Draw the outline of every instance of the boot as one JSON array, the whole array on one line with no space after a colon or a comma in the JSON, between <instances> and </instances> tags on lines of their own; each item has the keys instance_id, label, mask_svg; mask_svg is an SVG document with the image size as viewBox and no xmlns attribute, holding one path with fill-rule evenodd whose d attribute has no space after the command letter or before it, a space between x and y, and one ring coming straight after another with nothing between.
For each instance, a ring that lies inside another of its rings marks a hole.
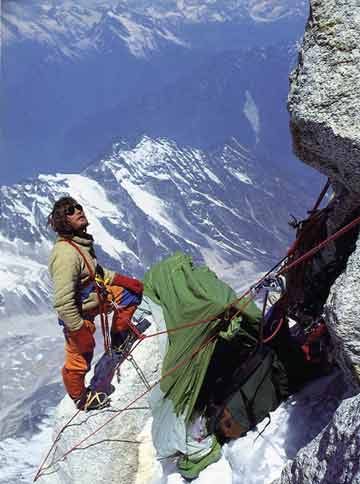
<instances>
[{"instance_id":1,"label":"boot","mask_svg":"<svg viewBox=\"0 0 360 484\"><path fill-rule=\"evenodd\" d=\"M85 411L98 410L106 407L110 405L110 399L108 395L103 392L99 392L92 390L88 388L84 394L79 400L75 400L75 404L78 409Z\"/></svg>"}]
</instances>

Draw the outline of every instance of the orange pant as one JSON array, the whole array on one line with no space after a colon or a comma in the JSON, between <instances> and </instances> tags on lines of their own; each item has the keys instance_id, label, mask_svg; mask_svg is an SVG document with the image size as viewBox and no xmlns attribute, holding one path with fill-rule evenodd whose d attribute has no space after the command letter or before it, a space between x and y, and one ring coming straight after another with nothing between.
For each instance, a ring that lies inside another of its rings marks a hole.
<instances>
[{"instance_id":1,"label":"orange pant","mask_svg":"<svg viewBox=\"0 0 360 484\"><path fill-rule=\"evenodd\" d=\"M65 353L65 363L62 372L63 381L67 392L72 399L79 399L85 390L85 375L90 369L93 356L93 351L86 353L80 353L76 345L71 336L71 331L66 332ZM111 328L111 333L114 334L127 329L133 315L138 305L129 305L113 312ZM124 289L118 286L108 286L107 288L113 301L118 304L121 299ZM92 335L96 332L95 324L91 321L87 321L87 326ZM112 308L110 302L106 307L109 313ZM96 314L92 314L93 318ZM88 315L84 315L85 319Z\"/></svg>"}]
</instances>

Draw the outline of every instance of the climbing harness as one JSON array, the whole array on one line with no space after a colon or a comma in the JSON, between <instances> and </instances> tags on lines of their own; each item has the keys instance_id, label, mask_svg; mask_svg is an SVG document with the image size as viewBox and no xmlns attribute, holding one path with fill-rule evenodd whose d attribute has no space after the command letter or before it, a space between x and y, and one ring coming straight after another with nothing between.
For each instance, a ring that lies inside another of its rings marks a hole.
<instances>
[{"instance_id":1,"label":"climbing harness","mask_svg":"<svg viewBox=\"0 0 360 484\"><path fill-rule=\"evenodd\" d=\"M145 339L145 335L141 332L140 332L135 324L130 320L127 323L128 328L135 334L137 338L141 340L144 339ZM114 309L114 311L121 311L122 307L122 306L118 304L114 301L111 301L111 305Z\"/></svg>"},{"instance_id":2,"label":"climbing harness","mask_svg":"<svg viewBox=\"0 0 360 484\"><path fill-rule=\"evenodd\" d=\"M89 273L89 277L90 281L93 281L95 290L99 301L99 313L101 322L101 326L104 342L104 349L106 353L111 353L110 335L109 328L108 316L105 307L104 299L106 299L107 291L105 295L106 290L104 285L100 282L101 280L94 272L90 264L82 250L70 239L60 239L59 241L68 243L70 245L78 252L83 259Z\"/></svg>"}]
</instances>

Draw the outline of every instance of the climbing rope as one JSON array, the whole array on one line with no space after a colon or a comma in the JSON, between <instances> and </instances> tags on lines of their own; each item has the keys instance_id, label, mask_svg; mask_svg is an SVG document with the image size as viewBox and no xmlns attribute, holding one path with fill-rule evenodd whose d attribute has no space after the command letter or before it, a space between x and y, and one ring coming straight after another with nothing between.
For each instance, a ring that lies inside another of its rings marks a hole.
<instances>
[{"instance_id":1,"label":"climbing rope","mask_svg":"<svg viewBox=\"0 0 360 484\"><path fill-rule=\"evenodd\" d=\"M309 222L305 229L305 233L302 233L302 235L296 238L291 246L288 251L287 254L288 257L292 256L298 247L301 241L306 234L310 231L317 220L317 215L319 214L318 209L330 186L330 180L328 179L312 209L307 212L311 214ZM302 222L297 222L295 218L296 223L291 223L289 224L295 228L301 227Z\"/></svg>"},{"instance_id":2,"label":"climbing rope","mask_svg":"<svg viewBox=\"0 0 360 484\"><path fill-rule=\"evenodd\" d=\"M294 261L286 265L280 270L277 273L278 276L284 274L295 267L301 263L306 261L313 257L317 253L330 243L336 240L352 229L356 226L360 224L360 216L349 223L327 238L316 246L304 254Z\"/></svg>"}]
</instances>

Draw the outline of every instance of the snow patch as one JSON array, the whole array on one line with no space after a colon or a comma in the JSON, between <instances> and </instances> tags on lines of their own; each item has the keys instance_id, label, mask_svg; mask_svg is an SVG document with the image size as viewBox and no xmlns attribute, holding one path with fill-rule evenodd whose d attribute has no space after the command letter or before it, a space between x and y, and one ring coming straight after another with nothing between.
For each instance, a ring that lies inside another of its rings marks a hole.
<instances>
[{"instance_id":1,"label":"snow patch","mask_svg":"<svg viewBox=\"0 0 360 484\"><path fill-rule=\"evenodd\" d=\"M243 183L251 185L255 185L254 184L250 177L244 173L240 172L238 169L230 168L232 167L227 167L227 171L236 178Z\"/></svg>"},{"instance_id":2,"label":"snow patch","mask_svg":"<svg viewBox=\"0 0 360 484\"><path fill-rule=\"evenodd\" d=\"M256 104L250 92L251 91L246 90L245 94L246 98L243 110L244 114L248 120L251 125L256 137L256 143L260 142L260 115Z\"/></svg>"},{"instance_id":3,"label":"snow patch","mask_svg":"<svg viewBox=\"0 0 360 484\"><path fill-rule=\"evenodd\" d=\"M178 228L172 223L172 219L167 213L165 202L156 196L148 192L144 189L128 180L121 180L120 178L119 182L128 193L135 203L142 211L156 222L160 223L162 225L170 232L178 235L179 233Z\"/></svg>"}]
</instances>

